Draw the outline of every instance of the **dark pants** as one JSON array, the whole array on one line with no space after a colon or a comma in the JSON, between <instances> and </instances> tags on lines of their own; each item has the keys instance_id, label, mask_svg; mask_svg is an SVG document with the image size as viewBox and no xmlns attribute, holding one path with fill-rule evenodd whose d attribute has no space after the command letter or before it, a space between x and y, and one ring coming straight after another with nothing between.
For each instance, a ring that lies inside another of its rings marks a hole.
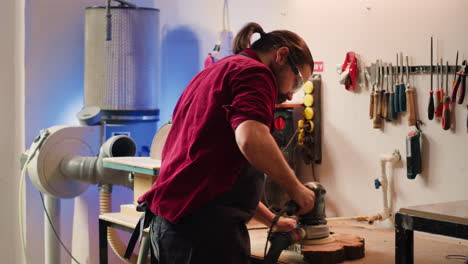
<instances>
[{"instance_id":1,"label":"dark pants","mask_svg":"<svg viewBox=\"0 0 468 264\"><path fill-rule=\"evenodd\" d=\"M231 264L245 264L250 263L250 238L245 223L249 221L254 215L262 193L264 178L264 174L258 171L247 163L239 172L239 177L231 190L212 200L209 204L193 213L184 217L176 224L156 215L151 224L150 233L152 246L155 254L158 258L160 264Z\"/></svg>"},{"instance_id":2,"label":"dark pants","mask_svg":"<svg viewBox=\"0 0 468 264\"><path fill-rule=\"evenodd\" d=\"M250 263L249 259L250 255L250 241L247 229L243 222L233 222L232 219L222 219L226 217L210 217L210 215L202 215L198 213L182 219L179 223L175 224L161 217L157 216L153 219L150 229L151 243L156 256L160 264L207 264L211 263L236 264L245 264Z\"/></svg>"}]
</instances>

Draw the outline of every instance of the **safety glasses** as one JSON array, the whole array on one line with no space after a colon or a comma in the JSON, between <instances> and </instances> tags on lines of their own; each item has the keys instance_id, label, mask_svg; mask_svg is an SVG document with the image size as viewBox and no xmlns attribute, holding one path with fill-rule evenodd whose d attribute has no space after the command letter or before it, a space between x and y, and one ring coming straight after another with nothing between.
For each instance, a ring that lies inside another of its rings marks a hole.
<instances>
[{"instance_id":1,"label":"safety glasses","mask_svg":"<svg viewBox=\"0 0 468 264\"><path fill-rule=\"evenodd\" d=\"M304 84L303 77L301 73L298 69L296 65L290 55L288 55L288 61L294 74L296 75L296 80L294 88L293 86L293 91L295 92L299 90L303 85Z\"/></svg>"}]
</instances>

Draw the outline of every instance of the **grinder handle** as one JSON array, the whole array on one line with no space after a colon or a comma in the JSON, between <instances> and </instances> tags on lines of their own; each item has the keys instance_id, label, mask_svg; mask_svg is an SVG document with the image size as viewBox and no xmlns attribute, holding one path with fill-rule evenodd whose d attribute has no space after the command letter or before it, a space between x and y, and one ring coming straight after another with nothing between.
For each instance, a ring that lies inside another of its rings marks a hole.
<instances>
[{"instance_id":1,"label":"grinder handle","mask_svg":"<svg viewBox=\"0 0 468 264\"><path fill-rule=\"evenodd\" d=\"M297 203L295 201L291 200L287 202L286 201L285 207L285 211L288 216L292 216L292 215L296 214L299 209L299 207Z\"/></svg>"},{"instance_id":2,"label":"grinder handle","mask_svg":"<svg viewBox=\"0 0 468 264\"><path fill-rule=\"evenodd\" d=\"M287 201L283 208L283 212L284 212L289 216L296 215L300 208L299 205L293 200ZM318 189L314 187L310 186L307 185L307 183L305 183L306 187L313 191L316 197L318 196Z\"/></svg>"}]
</instances>

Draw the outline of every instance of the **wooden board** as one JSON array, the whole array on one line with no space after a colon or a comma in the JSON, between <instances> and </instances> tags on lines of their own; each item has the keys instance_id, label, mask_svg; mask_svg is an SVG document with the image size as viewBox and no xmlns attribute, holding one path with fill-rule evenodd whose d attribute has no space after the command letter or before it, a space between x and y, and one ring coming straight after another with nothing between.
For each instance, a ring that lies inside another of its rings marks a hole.
<instances>
[{"instance_id":1,"label":"wooden board","mask_svg":"<svg viewBox=\"0 0 468 264\"><path fill-rule=\"evenodd\" d=\"M107 168L111 168L113 169L139 173L156 176L159 174L159 170L161 166L161 160L155 159L148 157L115 157L111 158L103 158L103 166Z\"/></svg>"},{"instance_id":2,"label":"wooden board","mask_svg":"<svg viewBox=\"0 0 468 264\"><path fill-rule=\"evenodd\" d=\"M276 104L275 107L278 108L298 108L303 107L303 104L301 103L284 103L280 104Z\"/></svg>"},{"instance_id":3,"label":"wooden board","mask_svg":"<svg viewBox=\"0 0 468 264\"><path fill-rule=\"evenodd\" d=\"M134 193L134 203L138 205L138 200L140 196L141 196L145 193L150 190L152 186L157 179L158 177L156 176L138 173L134 173L134 189L133 187Z\"/></svg>"},{"instance_id":4,"label":"wooden board","mask_svg":"<svg viewBox=\"0 0 468 264\"><path fill-rule=\"evenodd\" d=\"M105 213L99 215L99 218L105 220L109 222L114 223L130 228L134 229L137 223L138 223L139 217L137 216L128 215L119 213Z\"/></svg>"},{"instance_id":5,"label":"wooden board","mask_svg":"<svg viewBox=\"0 0 468 264\"><path fill-rule=\"evenodd\" d=\"M314 245L303 245L302 249L302 253L304 256L304 260L311 263L324 264L331 264L340 263L346 260L353 260L362 258L365 256L364 243L364 239L358 236L352 234L342 233L336 233L331 235L332 241L324 244Z\"/></svg>"}]
</instances>

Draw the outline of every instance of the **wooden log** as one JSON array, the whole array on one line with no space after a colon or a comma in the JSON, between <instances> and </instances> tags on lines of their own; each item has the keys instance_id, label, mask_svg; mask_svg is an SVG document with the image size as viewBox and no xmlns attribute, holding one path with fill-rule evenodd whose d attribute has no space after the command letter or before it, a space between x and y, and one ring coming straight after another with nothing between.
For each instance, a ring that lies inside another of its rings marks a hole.
<instances>
[{"instance_id":1,"label":"wooden log","mask_svg":"<svg viewBox=\"0 0 468 264\"><path fill-rule=\"evenodd\" d=\"M323 244L309 245L303 245L302 249L302 253L304 256L304 260L309 263L320 264L331 264L340 263L346 260L353 260L363 258L365 254L364 249L364 239L358 236L350 234L340 233L336 233L331 235L333 239L328 242Z\"/></svg>"}]
</instances>

